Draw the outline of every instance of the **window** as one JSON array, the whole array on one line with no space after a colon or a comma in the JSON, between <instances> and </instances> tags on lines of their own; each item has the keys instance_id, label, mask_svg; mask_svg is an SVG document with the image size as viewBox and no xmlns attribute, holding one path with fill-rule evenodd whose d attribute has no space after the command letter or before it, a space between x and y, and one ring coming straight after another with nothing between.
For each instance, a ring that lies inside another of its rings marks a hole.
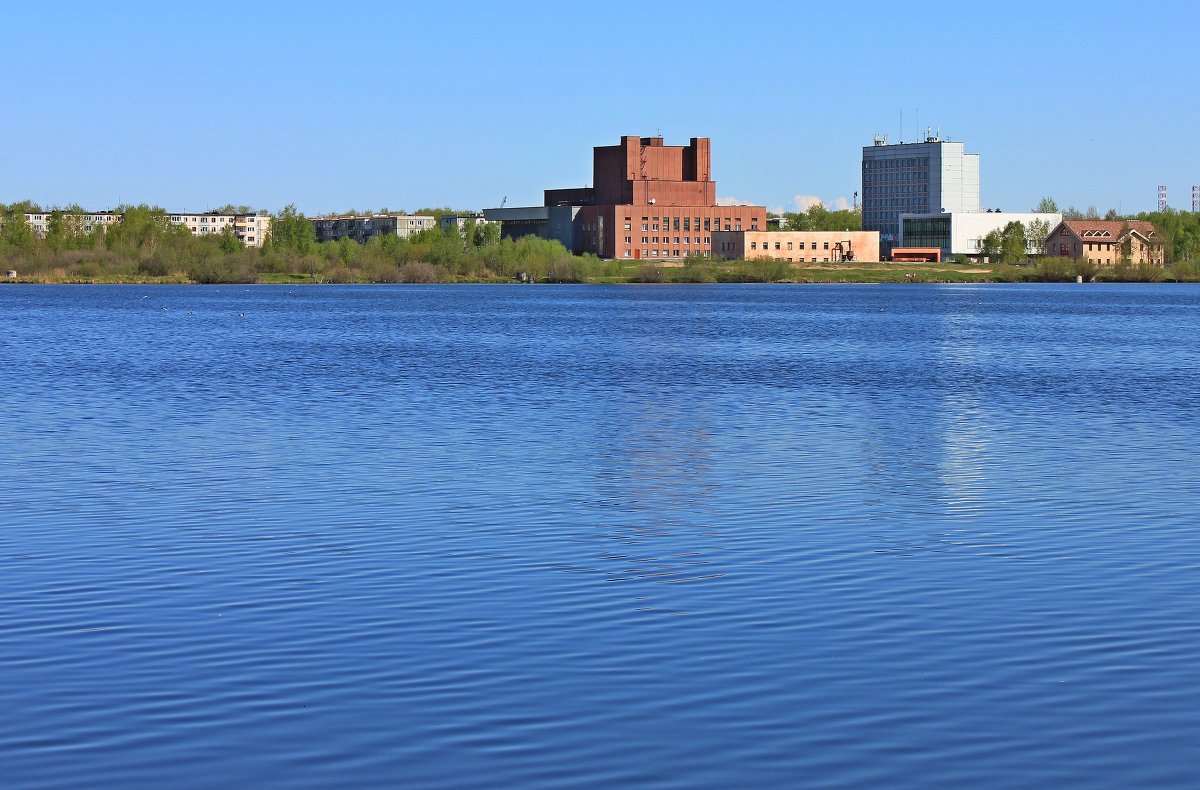
<instances>
[{"instance_id":1,"label":"window","mask_svg":"<svg viewBox=\"0 0 1200 790\"><path fill-rule=\"evenodd\" d=\"M787 241L787 250L789 250L789 251L793 249L793 242L789 241L788 243Z\"/></svg>"},{"instance_id":2,"label":"window","mask_svg":"<svg viewBox=\"0 0 1200 790\"><path fill-rule=\"evenodd\" d=\"M652 240L652 242L656 244L659 243L659 238L658 236L654 236Z\"/></svg>"},{"instance_id":3,"label":"window","mask_svg":"<svg viewBox=\"0 0 1200 790\"><path fill-rule=\"evenodd\" d=\"M624 225L624 230L631 230L631 224L627 222Z\"/></svg>"},{"instance_id":4,"label":"window","mask_svg":"<svg viewBox=\"0 0 1200 790\"><path fill-rule=\"evenodd\" d=\"M680 231L680 218L676 216L673 220L673 230L677 232Z\"/></svg>"},{"instance_id":5,"label":"window","mask_svg":"<svg viewBox=\"0 0 1200 790\"><path fill-rule=\"evenodd\" d=\"M658 223L654 223L656 224L653 224L653 230L655 231L659 231L660 228Z\"/></svg>"},{"instance_id":6,"label":"window","mask_svg":"<svg viewBox=\"0 0 1200 790\"><path fill-rule=\"evenodd\" d=\"M624 243L629 244L632 242L632 237L628 236L624 236Z\"/></svg>"},{"instance_id":7,"label":"window","mask_svg":"<svg viewBox=\"0 0 1200 790\"><path fill-rule=\"evenodd\" d=\"M675 249L674 252L674 257L680 257L680 251L679 249Z\"/></svg>"},{"instance_id":8,"label":"window","mask_svg":"<svg viewBox=\"0 0 1200 790\"><path fill-rule=\"evenodd\" d=\"M781 248L780 242L776 241L774 245L774 249L776 250L780 250Z\"/></svg>"},{"instance_id":9,"label":"window","mask_svg":"<svg viewBox=\"0 0 1200 790\"><path fill-rule=\"evenodd\" d=\"M752 250L758 249L757 248L757 242L753 241L752 241L750 246Z\"/></svg>"},{"instance_id":10,"label":"window","mask_svg":"<svg viewBox=\"0 0 1200 790\"><path fill-rule=\"evenodd\" d=\"M641 227L642 231L647 231L649 230L648 223L643 223Z\"/></svg>"},{"instance_id":11,"label":"window","mask_svg":"<svg viewBox=\"0 0 1200 790\"><path fill-rule=\"evenodd\" d=\"M1069 235L1069 231L1064 227L1060 232L1060 236L1067 236Z\"/></svg>"},{"instance_id":12,"label":"window","mask_svg":"<svg viewBox=\"0 0 1200 790\"><path fill-rule=\"evenodd\" d=\"M674 242L675 244L679 244L680 242L680 237L676 236L675 238L674 236Z\"/></svg>"},{"instance_id":13,"label":"window","mask_svg":"<svg viewBox=\"0 0 1200 790\"><path fill-rule=\"evenodd\" d=\"M649 243L649 237L647 236L642 236L641 239L641 243L645 244Z\"/></svg>"},{"instance_id":14,"label":"window","mask_svg":"<svg viewBox=\"0 0 1200 790\"><path fill-rule=\"evenodd\" d=\"M624 256L625 258L629 258L631 257L631 253L628 249L624 251Z\"/></svg>"},{"instance_id":15,"label":"window","mask_svg":"<svg viewBox=\"0 0 1200 790\"><path fill-rule=\"evenodd\" d=\"M683 231L690 231L691 228L690 217L683 217Z\"/></svg>"},{"instance_id":16,"label":"window","mask_svg":"<svg viewBox=\"0 0 1200 790\"><path fill-rule=\"evenodd\" d=\"M815 250L817 249L817 244L814 240L811 244L810 249ZM814 261L815 263L815 259L813 259Z\"/></svg>"},{"instance_id":17,"label":"window","mask_svg":"<svg viewBox=\"0 0 1200 790\"><path fill-rule=\"evenodd\" d=\"M705 217L703 221L703 228L705 232L710 231L710 218Z\"/></svg>"},{"instance_id":18,"label":"window","mask_svg":"<svg viewBox=\"0 0 1200 790\"><path fill-rule=\"evenodd\" d=\"M830 242L827 241L823 242L823 249L828 251L829 247L829 243Z\"/></svg>"},{"instance_id":19,"label":"window","mask_svg":"<svg viewBox=\"0 0 1200 790\"><path fill-rule=\"evenodd\" d=\"M651 257L658 257L659 251L660 250L655 249L651 251Z\"/></svg>"}]
</instances>

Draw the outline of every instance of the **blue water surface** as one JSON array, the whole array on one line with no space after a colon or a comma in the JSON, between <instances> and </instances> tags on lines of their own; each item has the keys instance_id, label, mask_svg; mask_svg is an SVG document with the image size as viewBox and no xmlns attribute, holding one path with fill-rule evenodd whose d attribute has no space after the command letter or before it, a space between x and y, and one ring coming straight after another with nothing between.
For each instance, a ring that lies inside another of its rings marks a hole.
<instances>
[{"instance_id":1,"label":"blue water surface","mask_svg":"<svg viewBox=\"0 0 1200 790\"><path fill-rule=\"evenodd\" d=\"M0 781L7 787L387 786L392 787L730 786L1180 786L1194 783L1200 754L1200 287L1179 285L991 286L156 286L0 286Z\"/></svg>"}]
</instances>

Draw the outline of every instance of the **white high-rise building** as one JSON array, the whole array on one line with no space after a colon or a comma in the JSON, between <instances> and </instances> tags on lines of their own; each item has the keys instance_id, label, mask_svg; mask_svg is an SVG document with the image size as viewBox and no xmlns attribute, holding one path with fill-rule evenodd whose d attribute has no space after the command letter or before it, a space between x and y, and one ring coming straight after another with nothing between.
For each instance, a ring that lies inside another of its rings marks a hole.
<instances>
[{"instance_id":1,"label":"white high-rise building","mask_svg":"<svg viewBox=\"0 0 1200 790\"><path fill-rule=\"evenodd\" d=\"M980 155L964 152L964 143L943 141L933 135L927 135L925 142L888 144L886 137L876 137L873 145L864 147L862 159L862 230L880 232L880 255L887 256L900 239L900 214L980 212Z\"/></svg>"}]
</instances>

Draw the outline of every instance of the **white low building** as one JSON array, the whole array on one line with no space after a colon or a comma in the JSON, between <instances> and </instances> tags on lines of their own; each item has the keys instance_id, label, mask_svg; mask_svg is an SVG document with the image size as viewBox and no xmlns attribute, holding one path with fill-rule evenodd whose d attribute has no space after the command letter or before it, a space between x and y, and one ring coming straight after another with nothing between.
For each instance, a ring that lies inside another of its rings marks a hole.
<instances>
[{"instance_id":1,"label":"white low building","mask_svg":"<svg viewBox=\"0 0 1200 790\"><path fill-rule=\"evenodd\" d=\"M943 257L954 255L978 256L981 252L982 241L992 230L1001 231L1011 222L1021 222L1025 228L1028 255L1040 255L1046 234L1061 222L1063 216L1059 213L1006 212L994 211L900 214L900 247L941 248ZM1030 229L1042 228L1040 240Z\"/></svg>"}]
</instances>

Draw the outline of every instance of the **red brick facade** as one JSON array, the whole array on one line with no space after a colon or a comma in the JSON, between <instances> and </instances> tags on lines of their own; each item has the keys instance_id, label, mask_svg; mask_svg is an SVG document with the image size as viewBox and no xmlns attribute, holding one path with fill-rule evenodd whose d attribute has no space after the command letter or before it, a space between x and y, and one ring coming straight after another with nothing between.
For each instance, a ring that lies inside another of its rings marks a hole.
<instances>
[{"instance_id":1,"label":"red brick facade","mask_svg":"<svg viewBox=\"0 0 1200 790\"><path fill-rule=\"evenodd\" d=\"M662 137L644 138L625 136L619 145L594 148L594 186L589 189L545 190L545 205L583 205L575 219L575 251L607 258L668 259L711 254L711 233L717 230L766 230L765 208L761 206L717 206L716 183L711 179L709 138L692 138L688 146L664 146Z\"/></svg>"}]
</instances>

